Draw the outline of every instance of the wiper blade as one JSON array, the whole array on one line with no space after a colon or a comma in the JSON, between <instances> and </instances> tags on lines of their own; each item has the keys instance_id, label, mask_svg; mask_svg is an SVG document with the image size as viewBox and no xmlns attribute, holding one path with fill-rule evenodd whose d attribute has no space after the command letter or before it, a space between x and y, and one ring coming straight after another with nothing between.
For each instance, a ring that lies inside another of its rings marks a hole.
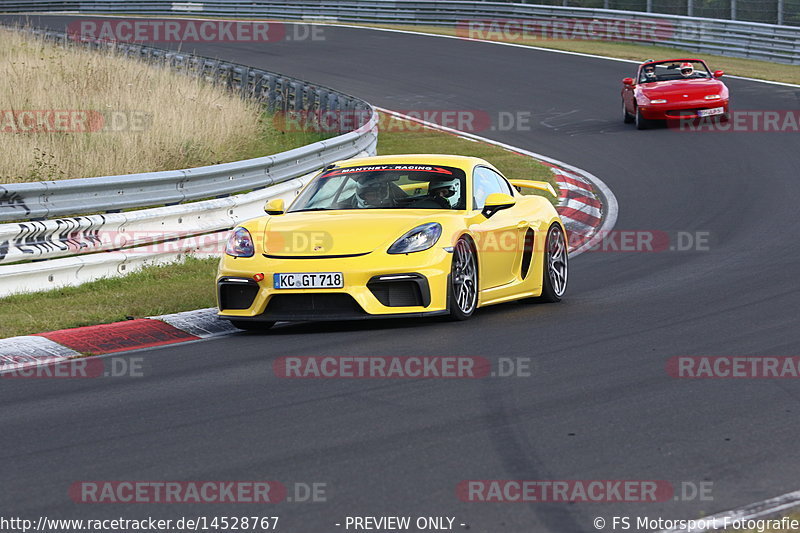
<instances>
[{"instance_id":1,"label":"wiper blade","mask_svg":"<svg viewBox=\"0 0 800 533\"><path fill-rule=\"evenodd\" d=\"M295 210L291 211L292 212L301 212L320 211L335 210L334 208L314 207L316 208L311 208Z\"/></svg>"}]
</instances>

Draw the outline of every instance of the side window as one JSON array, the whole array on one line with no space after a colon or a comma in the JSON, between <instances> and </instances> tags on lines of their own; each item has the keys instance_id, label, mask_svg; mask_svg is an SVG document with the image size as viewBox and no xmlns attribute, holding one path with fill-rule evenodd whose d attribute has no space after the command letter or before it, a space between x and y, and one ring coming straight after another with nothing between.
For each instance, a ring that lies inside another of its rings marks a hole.
<instances>
[{"instance_id":1,"label":"side window","mask_svg":"<svg viewBox=\"0 0 800 533\"><path fill-rule=\"evenodd\" d=\"M495 175L500 184L501 191L514 197L514 191L512 187L508 181L501 175L493 171L489 170L493 175Z\"/></svg>"},{"instance_id":2,"label":"side window","mask_svg":"<svg viewBox=\"0 0 800 533\"><path fill-rule=\"evenodd\" d=\"M500 181L502 178L493 171L485 167L476 167L473 176L473 208L479 210L483 208L487 196L493 193L509 192L502 186Z\"/></svg>"}]
</instances>

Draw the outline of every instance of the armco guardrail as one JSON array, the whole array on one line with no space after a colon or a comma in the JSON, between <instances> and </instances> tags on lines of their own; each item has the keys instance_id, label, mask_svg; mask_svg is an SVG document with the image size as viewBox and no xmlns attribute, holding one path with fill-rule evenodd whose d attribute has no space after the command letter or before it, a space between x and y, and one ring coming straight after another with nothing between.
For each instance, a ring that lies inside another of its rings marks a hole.
<instances>
[{"instance_id":1,"label":"armco guardrail","mask_svg":"<svg viewBox=\"0 0 800 533\"><path fill-rule=\"evenodd\" d=\"M264 201L277 197L290 202L317 170L337 160L376 153L378 115L368 103L334 90L263 70L149 47L117 43L83 42L78 45L93 48L113 46L122 53L151 60L226 84L229 88L264 102L271 111L340 116L357 128L348 133L276 155L225 164L181 170L118 176L4 185L0 186L0 220L19 220L0 225L0 297L20 292L76 285L99 278L125 274L144 266L172 261L186 254L203 256L220 254L228 230L240 221L263 214ZM54 41L67 42L64 33L41 30L25 30ZM66 218L62 215L94 213ZM154 205L164 206L122 211Z\"/></svg>"},{"instance_id":2,"label":"armco guardrail","mask_svg":"<svg viewBox=\"0 0 800 533\"><path fill-rule=\"evenodd\" d=\"M267 186L304 175L335 161L374 149L377 138L375 124L377 119L370 105L364 101L328 88L272 72L217 60L135 44L90 41L78 43L69 39L64 32L31 29L31 33L56 42L94 48L113 47L123 54L165 64L180 71L192 73L221 83L245 96L262 100L271 112L332 114L354 120L355 130L333 138L275 155L238 162L181 170L114 176L0 185L0 222L25 219L41 219L86 213L109 212L159 205L167 205L237 193Z\"/></svg>"},{"instance_id":3,"label":"armco guardrail","mask_svg":"<svg viewBox=\"0 0 800 533\"><path fill-rule=\"evenodd\" d=\"M256 17L278 19L335 21L342 22L456 25L469 32L467 21L505 20L528 21L535 28L548 21L565 21L589 35L600 27L629 22L646 25L644 31L638 31L633 39L629 36L623 38L647 44L679 47L694 52L719 54L800 65L800 28L766 24L628 11L478 1L362 0L297 1L273 0L225 0L174 2L135 0L119 0L67 2L32 0L12 0L4 3L0 9L7 12L72 11L87 14L186 15ZM554 32L559 30L553 22Z\"/></svg>"},{"instance_id":4,"label":"armco guardrail","mask_svg":"<svg viewBox=\"0 0 800 533\"><path fill-rule=\"evenodd\" d=\"M0 239L11 237L6 228L13 232L25 227L23 238L6 243L6 260L35 259L44 261L0 265L0 297L21 292L38 291L80 284L100 278L123 275L145 266L175 261L187 253L197 257L219 256L223 252L228 229L239 221L262 214L265 201L274 197L290 201L312 176L308 175L253 192L179 206L166 207L108 215L93 215L68 219L0 225ZM4 244L0 243L0 254Z\"/></svg>"}]
</instances>

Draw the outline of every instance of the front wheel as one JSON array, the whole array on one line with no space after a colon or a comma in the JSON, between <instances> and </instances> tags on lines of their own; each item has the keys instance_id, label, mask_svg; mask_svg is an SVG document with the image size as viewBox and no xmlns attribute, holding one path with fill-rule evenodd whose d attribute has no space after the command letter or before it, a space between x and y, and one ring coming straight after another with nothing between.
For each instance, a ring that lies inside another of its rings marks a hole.
<instances>
[{"instance_id":1,"label":"front wheel","mask_svg":"<svg viewBox=\"0 0 800 533\"><path fill-rule=\"evenodd\" d=\"M622 110L623 122L627 124L633 123L634 121L634 117L627 111L624 99L623 98L622 105Z\"/></svg>"},{"instance_id":2,"label":"front wheel","mask_svg":"<svg viewBox=\"0 0 800 533\"><path fill-rule=\"evenodd\" d=\"M453 253L453 258L448 286L448 296L449 318L453 320L466 320L472 316L477 306L478 285L478 273L476 255L471 245L467 240L462 238L456 243Z\"/></svg>"},{"instance_id":3,"label":"front wheel","mask_svg":"<svg viewBox=\"0 0 800 533\"><path fill-rule=\"evenodd\" d=\"M546 238L542 286L542 294L536 301L552 303L560 301L566 291L568 276L568 253L566 240L564 232L559 224L555 223L549 229Z\"/></svg>"},{"instance_id":4,"label":"front wheel","mask_svg":"<svg viewBox=\"0 0 800 533\"><path fill-rule=\"evenodd\" d=\"M646 119L642 114L640 110L636 108L635 122L637 129L642 130L647 129L650 125L650 120Z\"/></svg>"}]
</instances>

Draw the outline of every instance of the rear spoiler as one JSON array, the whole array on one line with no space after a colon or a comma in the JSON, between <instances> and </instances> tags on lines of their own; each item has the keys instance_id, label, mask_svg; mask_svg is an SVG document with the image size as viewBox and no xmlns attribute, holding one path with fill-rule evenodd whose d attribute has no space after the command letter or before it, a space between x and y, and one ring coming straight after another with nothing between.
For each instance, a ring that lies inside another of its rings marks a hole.
<instances>
[{"instance_id":1,"label":"rear spoiler","mask_svg":"<svg viewBox=\"0 0 800 533\"><path fill-rule=\"evenodd\" d=\"M520 188L526 188L539 190L549 192L553 197L558 198L558 195L550 183L543 181L521 180L513 179L508 181L514 186Z\"/></svg>"}]
</instances>

